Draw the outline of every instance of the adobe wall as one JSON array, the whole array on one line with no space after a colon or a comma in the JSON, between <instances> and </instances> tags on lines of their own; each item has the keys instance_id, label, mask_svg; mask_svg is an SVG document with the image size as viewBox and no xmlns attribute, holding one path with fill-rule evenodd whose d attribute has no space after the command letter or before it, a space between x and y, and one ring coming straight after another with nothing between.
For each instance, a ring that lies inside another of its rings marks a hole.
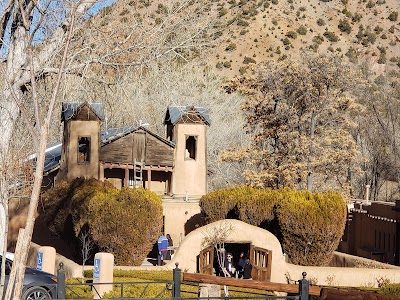
<instances>
[{"instance_id":1,"label":"adobe wall","mask_svg":"<svg viewBox=\"0 0 400 300\"><path fill-rule=\"evenodd\" d=\"M99 121L70 121L67 126L69 126L68 154L67 168L68 168L67 178L72 179L83 176L88 178L91 177L98 179L99 177ZM90 137L90 161L83 163L78 163L78 141L79 137Z\"/></svg>"},{"instance_id":2,"label":"adobe wall","mask_svg":"<svg viewBox=\"0 0 400 300\"><path fill-rule=\"evenodd\" d=\"M351 220L347 221L345 233L343 240L339 246L339 251L345 252L350 254L372 259L385 263L398 264L398 256L400 255L398 247L398 239L399 233L398 224L399 212L395 208L395 203L387 202L379 202L375 201L367 203L356 203L351 210Z\"/></svg>"},{"instance_id":3,"label":"adobe wall","mask_svg":"<svg viewBox=\"0 0 400 300\"><path fill-rule=\"evenodd\" d=\"M272 251L272 257L271 282L286 283L285 273L287 268L280 244L277 238L270 232L255 226L253 226L238 220L229 219L215 222L202 227L188 234L176 252L173 258L166 267L172 269L175 267L175 263L179 263L179 268L188 272L195 273L196 269L197 255L207 246L203 244L205 237L209 236L227 226L232 226L232 230L226 238L226 243L251 243L256 247L267 249Z\"/></svg>"},{"instance_id":4,"label":"adobe wall","mask_svg":"<svg viewBox=\"0 0 400 300\"><path fill-rule=\"evenodd\" d=\"M351 286L356 287L363 286L378 287L378 280L386 279L393 283L400 283L400 268L394 266L390 269L327 267L301 266L286 263L282 251L280 243L273 234L265 230L237 220L229 219L216 222L200 228L192 232L186 237L170 262L162 268L167 269L171 269L175 268L175 263L179 263L179 268L188 272L196 272L196 267L197 257L201 250L205 248L202 242L206 235L226 223L232 225L233 229L232 233L226 238L226 243L252 243L254 246L272 250L271 276L271 282L282 283L286 283L290 280L297 280L302 278L302 272L307 272L307 277L312 283L320 285Z\"/></svg>"},{"instance_id":5,"label":"adobe wall","mask_svg":"<svg viewBox=\"0 0 400 300\"><path fill-rule=\"evenodd\" d=\"M196 227L201 226L201 220L197 217L200 213L200 209L198 200L190 200L186 201L182 198L174 199L173 198L169 199L164 198L162 203L163 207L164 225L164 234L170 234L175 246L179 246L181 242L189 232L194 230Z\"/></svg>"},{"instance_id":6,"label":"adobe wall","mask_svg":"<svg viewBox=\"0 0 400 300\"><path fill-rule=\"evenodd\" d=\"M313 284L331 286L354 287L378 287L379 281L383 279L387 280L391 283L400 283L400 268L394 269L380 269L350 268L328 267L298 266L298 265L287 264L287 273L292 280L298 280L301 276L302 272L307 272L307 278Z\"/></svg>"},{"instance_id":7,"label":"adobe wall","mask_svg":"<svg viewBox=\"0 0 400 300\"><path fill-rule=\"evenodd\" d=\"M66 279L71 278L76 278L81 277L82 271L82 266L76 263L57 253L56 252L55 266L56 274L60 267L60 263L63 263L63 268L65 272ZM36 260L38 251L41 246L37 244L33 243L31 243L29 251L28 256L27 266L29 266L33 268L36 268Z\"/></svg>"},{"instance_id":8,"label":"adobe wall","mask_svg":"<svg viewBox=\"0 0 400 300\"><path fill-rule=\"evenodd\" d=\"M179 196L184 196L187 194L190 196L201 196L207 193L207 126L203 124L177 124L175 128L176 143L175 152L175 157L172 186L172 193ZM197 136L196 147L196 159L185 158L186 141L185 136Z\"/></svg>"},{"instance_id":9,"label":"adobe wall","mask_svg":"<svg viewBox=\"0 0 400 300\"><path fill-rule=\"evenodd\" d=\"M335 251L332 260L329 265L331 267L362 268L366 268L387 269L399 269L399 267L389 264L383 263L373 260L358 256L351 255L346 253Z\"/></svg>"},{"instance_id":10,"label":"adobe wall","mask_svg":"<svg viewBox=\"0 0 400 300\"><path fill-rule=\"evenodd\" d=\"M15 247L18 236L19 229L25 227L29 206L30 198L11 198L9 201L9 223L7 243L7 247L8 251L13 252Z\"/></svg>"}]
</instances>

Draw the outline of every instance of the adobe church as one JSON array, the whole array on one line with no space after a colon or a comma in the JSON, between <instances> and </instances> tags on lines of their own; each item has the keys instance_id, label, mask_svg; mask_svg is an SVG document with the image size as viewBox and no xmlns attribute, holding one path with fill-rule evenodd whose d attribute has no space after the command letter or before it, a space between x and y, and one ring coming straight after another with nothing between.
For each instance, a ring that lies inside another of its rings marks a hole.
<instances>
[{"instance_id":1,"label":"adobe church","mask_svg":"<svg viewBox=\"0 0 400 300\"><path fill-rule=\"evenodd\" d=\"M104 112L101 104L94 104L73 102L62 104L62 120L64 127L62 143L48 149L46 153L45 178L47 186L53 186L59 180L80 177L90 177L111 182L116 188L129 187L144 187L162 196L163 201L164 233L169 233L177 246L185 235L196 227L200 221L200 209L198 203L201 196L207 193L207 129L210 124L210 119L207 110L201 107L187 106L168 106L163 123L167 126L165 139L142 126L113 129L101 131L101 123L104 118Z\"/></svg>"}]
</instances>

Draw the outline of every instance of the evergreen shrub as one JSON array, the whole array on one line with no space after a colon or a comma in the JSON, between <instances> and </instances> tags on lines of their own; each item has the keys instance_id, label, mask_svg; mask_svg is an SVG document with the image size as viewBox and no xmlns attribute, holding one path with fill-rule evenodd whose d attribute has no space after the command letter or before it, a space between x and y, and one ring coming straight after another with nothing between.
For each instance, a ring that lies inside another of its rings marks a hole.
<instances>
[{"instance_id":1,"label":"evergreen shrub","mask_svg":"<svg viewBox=\"0 0 400 300\"><path fill-rule=\"evenodd\" d=\"M342 197L339 193L330 192L313 194L307 191L293 191L286 189L280 193L280 198L277 204L277 216L281 234L282 234L282 247L289 256L292 263L302 265L328 265L339 243L344 231L345 221L347 212L345 203Z\"/></svg>"},{"instance_id":2,"label":"evergreen shrub","mask_svg":"<svg viewBox=\"0 0 400 300\"><path fill-rule=\"evenodd\" d=\"M101 250L114 254L116 264L127 265L140 265L155 243L161 231L162 223L162 205L161 198L154 193L144 189L135 189L125 188L121 190L117 190L109 183L91 179L77 178L70 182L62 181L54 188L46 192L44 196L44 217L51 230L60 235L68 244L77 246L74 250L79 250L79 235L83 232L88 232L96 246Z\"/></svg>"}]
</instances>

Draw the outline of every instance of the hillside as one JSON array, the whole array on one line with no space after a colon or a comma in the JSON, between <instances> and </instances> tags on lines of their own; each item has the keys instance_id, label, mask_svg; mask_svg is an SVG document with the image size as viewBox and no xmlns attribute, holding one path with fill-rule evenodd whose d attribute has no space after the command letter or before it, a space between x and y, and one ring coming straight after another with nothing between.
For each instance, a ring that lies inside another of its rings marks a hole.
<instances>
[{"instance_id":1,"label":"hillside","mask_svg":"<svg viewBox=\"0 0 400 300\"><path fill-rule=\"evenodd\" d=\"M340 53L346 56L353 62L361 62L366 61L372 64L379 73L384 68L385 64L393 64L399 62L399 26L397 15L400 5L396 0L353 1L343 0L324 1L294 0L263 1L262 6L259 1L243 1L246 5L221 5L221 11L227 11L225 18L227 24L234 22L225 30L218 47L211 52L220 66L222 62L221 73L228 75L232 71L236 73L245 67L247 62L252 60L259 62L271 58L282 60L288 57L298 58L301 49L309 49L322 53L329 51ZM227 61L231 63L231 67L226 69Z\"/></svg>"},{"instance_id":2,"label":"hillside","mask_svg":"<svg viewBox=\"0 0 400 300\"><path fill-rule=\"evenodd\" d=\"M205 63L217 69L221 75L228 77L244 72L249 63L257 63L270 59L283 60L289 57L298 58L303 48L322 53L329 51L339 53L355 63L368 62L377 75L389 67L397 71L400 65L399 46L400 38L398 13L400 9L400 2L396 0L259 0L209 0L207 1L192 1L188 6L192 6L191 11L196 11L196 17L213 23L213 32L207 31L211 41L196 54L200 59L200 63ZM139 19L144 28L152 28L160 23L162 19L171 9L165 2L158 0L153 1L147 0L135 1L121 0L112 6L103 10L91 23L106 30L115 30L123 24L131 24ZM182 16L190 16L186 10L182 10Z\"/></svg>"}]
</instances>

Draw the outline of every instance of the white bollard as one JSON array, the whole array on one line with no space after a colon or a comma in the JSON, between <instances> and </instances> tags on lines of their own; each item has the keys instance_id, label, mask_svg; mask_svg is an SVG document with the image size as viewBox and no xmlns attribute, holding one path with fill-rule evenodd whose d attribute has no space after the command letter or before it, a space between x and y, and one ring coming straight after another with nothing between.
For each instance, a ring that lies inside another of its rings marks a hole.
<instances>
[{"instance_id":1,"label":"white bollard","mask_svg":"<svg viewBox=\"0 0 400 300\"><path fill-rule=\"evenodd\" d=\"M56 274L55 269L55 264L56 252L55 248L48 246L43 246L38 249L36 260L36 269L45 272L50 273L54 275Z\"/></svg>"},{"instance_id":2,"label":"white bollard","mask_svg":"<svg viewBox=\"0 0 400 300\"><path fill-rule=\"evenodd\" d=\"M106 293L111 291L113 287L113 277L114 259L114 255L110 253L101 252L96 254L94 259L93 280L93 287L94 299L99 299ZM110 284L103 284L108 283Z\"/></svg>"}]
</instances>

